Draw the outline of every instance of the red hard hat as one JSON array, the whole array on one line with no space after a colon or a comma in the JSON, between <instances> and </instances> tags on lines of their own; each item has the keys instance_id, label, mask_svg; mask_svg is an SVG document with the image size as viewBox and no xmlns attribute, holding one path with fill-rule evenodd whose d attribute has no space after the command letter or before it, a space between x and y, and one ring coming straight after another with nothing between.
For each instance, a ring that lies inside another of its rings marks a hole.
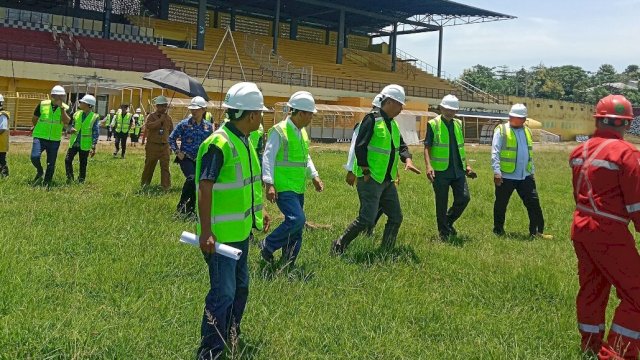
<instances>
[{"instance_id":1,"label":"red hard hat","mask_svg":"<svg viewBox=\"0 0 640 360\"><path fill-rule=\"evenodd\" d=\"M634 116L633 115L632 104L623 95L608 95L600 100L596 106L594 117L597 118L612 118L633 120Z\"/></svg>"}]
</instances>

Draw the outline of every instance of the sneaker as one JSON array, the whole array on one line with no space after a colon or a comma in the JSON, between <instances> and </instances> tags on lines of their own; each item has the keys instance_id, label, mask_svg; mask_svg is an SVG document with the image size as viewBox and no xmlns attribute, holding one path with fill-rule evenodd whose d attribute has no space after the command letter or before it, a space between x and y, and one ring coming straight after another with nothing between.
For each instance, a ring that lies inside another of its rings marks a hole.
<instances>
[{"instance_id":1,"label":"sneaker","mask_svg":"<svg viewBox=\"0 0 640 360\"><path fill-rule=\"evenodd\" d=\"M538 233L530 236L533 238L537 238L547 240L551 240L554 238L553 235L541 233Z\"/></svg>"},{"instance_id":2,"label":"sneaker","mask_svg":"<svg viewBox=\"0 0 640 360\"><path fill-rule=\"evenodd\" d=\"M345 250L345 246L339 243L338 244L338 240L336 240L332 242L331 251L330 250L331 255L339 256L343 254Z\"/></svg>"}]
</instances>

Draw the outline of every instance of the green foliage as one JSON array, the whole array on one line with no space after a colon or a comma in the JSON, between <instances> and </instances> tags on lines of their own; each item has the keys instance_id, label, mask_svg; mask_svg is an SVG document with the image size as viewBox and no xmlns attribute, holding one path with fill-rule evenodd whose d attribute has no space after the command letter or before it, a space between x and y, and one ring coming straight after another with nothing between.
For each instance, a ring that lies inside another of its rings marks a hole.
<instances>
[{"instance_id":1,"label":"green foliage","mask_svg":"<svg viewBox=\"0 0 640 360\"><path fill-rule=\"evenodd\" d=\"M528 69L523 68L516 70L511 70L505 65L492 68L480 65L464 70L461 79L479 88L492 93L528 97L532 97L594 104L602 97L612 93L620 93L630 98L632 103L640 105L640 91L631 89L625 90L619 90L603 84L634 81L640 80L640 67L636 65L629 65L622 74L617 73L615 68L609 64L602 64L596 73L591 74L578 66L568 65L548 67L541 64Z\"/></svg>"},{"instance_id":2,"label":"green foliage","mask_svg":"<svg viewBox=\"0 0 640 360\"><path fill-rule=\"evenodd\" d=\"M501 239L491 234L494 192L488 147L468 147L470 163L480 176L469 184L472 200L456 227L460 236L447 243L437 239L433 192L425 177L401 171L400 194L404 216L396 250L387 253L378 250L385 217L376 228L374 238L359 237L342 258L329 257L330 244L356 216L358 205L356 192L344 183L345 150L314 149L312 155L327 188L323 194L308 190L305 203L308 221L331 226L327 229L306 231L298 268L273 272L261 265L255 243L250 250L251 289L240 342L231 359L580 359L574 300L577 289L576 262L569 236L573 204L567 148L551 152L536 148L536 178L549 233L556 235L555 241L529 240L526 212L515 193L507 215L507 236ZM64 185L63 161L59 158L54 186L50 190L29 185L34 172L29 160L29 145L13 146L8 156L12 176L0 181L0 359L184 359L195 358L204 298L209 286L205 263L198 249L177 243L182 230L194 231L196 224L173 217L183 178L176 164L171 165L173 188L167 194L154 187L142 192L138 186L143 164L141 149L130 151L126 160L112 158L108 147L101 144L96 158L90 159L87 183ZM415 163L424 167L420 148L413 148ZM271 204L268 210L280 222L277 209ZM618 302L612 299L609 311Z\"/></svg>"}]
</instances>

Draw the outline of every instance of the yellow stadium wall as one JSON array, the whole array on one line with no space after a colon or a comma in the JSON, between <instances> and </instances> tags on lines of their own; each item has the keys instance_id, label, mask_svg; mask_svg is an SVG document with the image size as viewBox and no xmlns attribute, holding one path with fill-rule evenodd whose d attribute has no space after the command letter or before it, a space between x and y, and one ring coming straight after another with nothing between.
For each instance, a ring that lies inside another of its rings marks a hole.
<instances>
[{"instance_id":1,"label":"yellow stadium wall","mask_svg":"<svg viewBox=\"0 0 640 360\"><path fill-rule=\"evenodd\" d=\"M593 106L587 104L575 103L563 101L514 97L510 97L511 103L525 103L529 112L529 117L541 122L544 130L560 135L562 141L573 141L577 135L588 135L592 134L595 128L594 121L592 115L594 110Z\"/></svg>"}]
</instances>

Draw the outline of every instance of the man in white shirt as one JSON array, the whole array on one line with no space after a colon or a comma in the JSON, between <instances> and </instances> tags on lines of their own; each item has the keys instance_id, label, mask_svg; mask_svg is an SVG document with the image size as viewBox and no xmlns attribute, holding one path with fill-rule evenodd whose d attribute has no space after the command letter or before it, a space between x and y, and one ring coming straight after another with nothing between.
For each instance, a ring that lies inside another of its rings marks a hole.
<instances>
[{"instance_id":1,"label":"man in white shirt","mask_svg":"<svg viewBox=\"0 0 640 360\"><path fill-rule=\"evenodd\" d=\"M530 129L525 125L527 117L527 107L522 104L514 104L509 114L509 122L497 126L494 132L491 161L494 174L495 193L494 214L494 225L493 232L498 235L504 235L505 214L511 194L516 190L527 210L530 223L529 230L532 237L552 239L551 235L544 234L544 219L541 208L534 178L534 171L532 151L532 137Z\"/></svg>"},{"instance_id":2,"label":"man in white shirt","mask_svg":"<svg viewBox=\"0 0 640 360\"><path fill-rule=\"evenodd\" d=\"M5 177L9 175L8 165L6 161L6 155L8 151L9 147L9 129L8 124L10 113L4 110L4 98L0 93L0 177Z\"/></svg>"},{"instance_id":3,"label":"man in white shirt","mask_svg":"<svg viewBox=\"0 0 640 360\"><path fill-rule=\"evenodd\" d=\"M266 187L268 201L276 202L284 217L284 222L269 235L261 245L261 257L269 263L273 262L273 253L282 248L282 259L288 265L293 265L299 253L302 241L302 235L306 220L304 212L304 196L307 178L311 178L316 191L321 192L324 186L309 154L309 138L304 127L308 126L316 112L315 102L311 94L305 91L300 91L293 94L287 104L292 111L291 115L270 129L268 139L264 150L262 179Z\"/></svg>"}]
</instances>

